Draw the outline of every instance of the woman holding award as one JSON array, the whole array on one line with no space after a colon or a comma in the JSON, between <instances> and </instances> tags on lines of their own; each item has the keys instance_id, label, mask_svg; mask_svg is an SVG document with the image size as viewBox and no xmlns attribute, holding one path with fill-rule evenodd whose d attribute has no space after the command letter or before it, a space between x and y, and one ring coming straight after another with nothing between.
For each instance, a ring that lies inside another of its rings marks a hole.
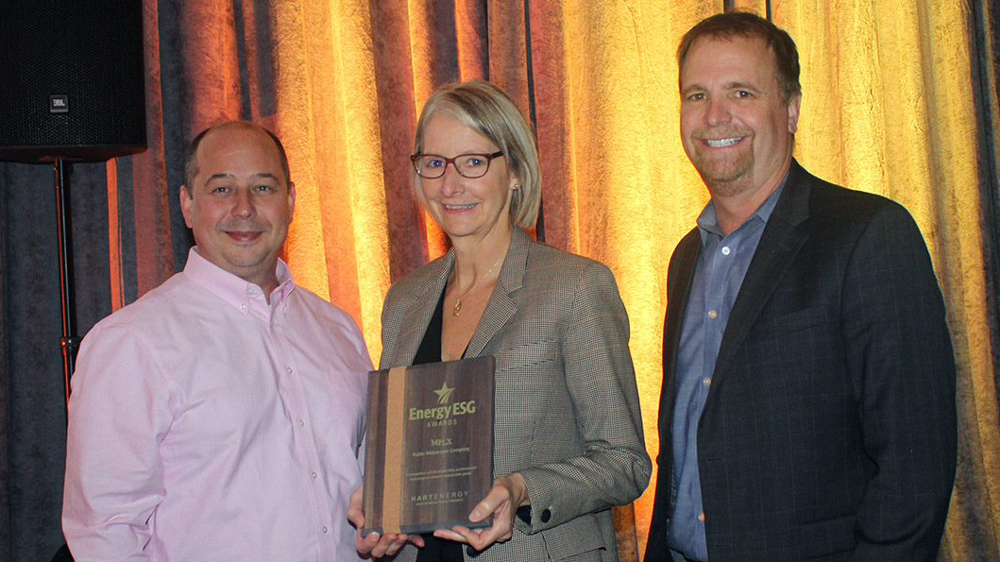
<instances>
[{"instance_id":1,"label":"woman holding award","mask_svg":"<svg viewBox=\"0 0 1000 562\"><path fill-rule=\"evenodd\" d=\"M512 101L497 87L483 80L443 86L428 99L417 124L413 181L418 198L449 238L452 250L394 285L387 295L382 315L383 339L381 369L480 356L495 357L494 486L469 517L474 522L493 516L491 527L473 530L462 526L435 531L433 537L409 539L423 548L407 545L398 560L463 560L463 555L481 551L477 560L520 562L530 560L617 561L611 507L631 503L647 486L651 466L644 444L633 366L628 345L629 323L611 271L600 263L534 242L522 229L533 227L540 203L540 170L532 131ZM359 540L358 550L377 556L395 553L407 536L370 537ZM356 508L351 521L364 523Z\"/></svg>"}]
</instances>

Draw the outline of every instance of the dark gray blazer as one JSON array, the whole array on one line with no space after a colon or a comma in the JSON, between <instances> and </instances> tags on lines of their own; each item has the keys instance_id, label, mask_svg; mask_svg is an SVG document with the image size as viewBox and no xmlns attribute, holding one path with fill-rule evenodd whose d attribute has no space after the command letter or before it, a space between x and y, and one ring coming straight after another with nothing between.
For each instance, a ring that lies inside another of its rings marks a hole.
<instances>
[{"instance_id":1,"label":"dark gray blazer","mask_svg":"<svg viewBox=\"0 0 1000 562\"><path fill-rule=\"evenodd\" d=\"M889 199L836 186L816 178L793 162L786 186L768 222L736 300L724 336L697 438L709 557L712 562L745 561L856 560L914 562L935 560L943 530L956 466L955 366L942 298L921 233L906 210ZM696 228L678 244L668 270L668 304L664 342L664 383L661 398L659 476L645 562L670 561L666 538L671 508L671 422L674 403L675 371L682 319L702 242Z\"/></svg>"},{"instance_id":2,"label":"dark gray blazer","mask_svg":"<svg viewBox=\"0 0 1000 562\"><path fill-rule=\"evenodd\" d=\"M495 477L520 471L527 485L532 504L530 524L516 518L512 540L489 547L476 560L520 562L539 560L617 561L611 506L631 503L647 486L652 466L645 450L634 371L628 344L629 324L612 273L600 263L536 243L517 227L493 293L467 349L466 357L494 355L496 362ZM383 336L382 369L411 364L453 267L454 253L450 252L395 284L387 295L382 318ZM399 559L411 559L416 549L409 545Z\"/></svg>"}]
</instances>

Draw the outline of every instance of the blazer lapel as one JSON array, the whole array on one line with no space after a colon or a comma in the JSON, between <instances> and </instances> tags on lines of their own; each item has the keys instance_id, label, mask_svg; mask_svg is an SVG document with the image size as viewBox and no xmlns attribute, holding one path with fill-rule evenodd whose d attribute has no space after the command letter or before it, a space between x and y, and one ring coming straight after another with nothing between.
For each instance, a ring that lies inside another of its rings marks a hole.
<instances>
[{"instance_id":1,"label":"blazer lapel","mask_svg":"<svg viewBox=\"0 0 1000 562\"><path fill-rule=\"evenodd\" d=\"M396 359L391 363L399 365L411 365L432 317L446 283L454 262L454 251L450 250L444 257L429 264L423 283L413 293L413 303L404 314L395 352L391 355Z\"/></svg>"},{"instance_id":2,"label":"blazer lapel","mask_svg":"<svg viewBox=\"0 0 1000 562\"><path fill-rule=\"evenodd\" d=\"M699 231L696 227L679 243L674 257L671 261L668 277L667 313L664 328L663 351L663 369L665 385L661 391L660 424L661 429L671 426L669 421L662 418L673 411L673 403L676 385L676 369L682 325L698 259L701 252L702 243Z\"/></svg>"},{"instance_id":3,"label":"blazer lapel","mask_svg":"<svg viewBox=\"0 0 1000 562\"><path fill-rule=\"evenodd\" d=\"M670 485L663 488L657 487L657 495L668 493L666 500L671 512L676 500L677 484L673 477L672 438L672 418L676 397L676 371L681 333L686 309L697 263L702 247L700 232L696 227L681 240L671 260L668 273L667 313L664 328L663 351L663 372L664 380L661 390L658 424L660 440L660 454L657 461L662 476Z\"/></svg>"},{"instance_id":4,"label":"blazer lapel","mask_svg":"<svg viewBox=\"0 0 1000 562\"><path fill-rule=\"evenodd\" d=\"M517 311L517 305L510 295L522 287L527 258L532 241L522 229L514 226L511 242L494 290L466 351L465 357L478 357L487 345Z\"/></svg>"},{"instance_id":5,"label":"blazer lapel","mask_svg":"<svg viewBox=\"0 0 1000 562\"><path fill-rule=\"evenodd\" d=\"M723 337L713 377L719 376L726 372L737 351L740 347L783 274L808 237L807 231L799 226L809 217L810 175L793 160L784 190L768 221L734 304ZM709 401L717 385L713 384L709 392Z\"/></svg>"}]
</instances>

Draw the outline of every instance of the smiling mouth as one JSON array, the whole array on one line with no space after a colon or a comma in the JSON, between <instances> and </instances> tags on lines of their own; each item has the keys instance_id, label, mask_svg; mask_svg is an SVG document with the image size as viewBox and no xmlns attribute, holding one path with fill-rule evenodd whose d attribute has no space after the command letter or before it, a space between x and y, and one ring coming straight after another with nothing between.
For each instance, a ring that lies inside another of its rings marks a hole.
<instances>
[{"instance_id":1,"label":"smiling mouth","mask_svg":"<svg viewBox=\"0 0 1000 562\"><path fill-rule=\"evenodd\" d=\"M474 203L470 204L457 205L453 204L443 204L444 209L450 211L456 211L471 210L478 204Z\"/></svg>"},{"instance_id":2,"label":"smiling mouth","mask_svg":"<svg viewBox=\"0 0 1000 562\"><path fill-rule=\"evenodd\" d=\"M260 237L262 233L259 231L226 231L226 234L236 242L239 243L249 243L254 241Z\"/></svg>"},{"instance_id":3,"label":"smiling mouth","mask_svg":"<svg viewBox=\"0 0 1000 562\"><path fill-rule=\"evenodd\" d=\"M715 139L705 139L704 141L709 147L716 148L722 148L732 146L742 141L744 137L731 137L733 138Z\"/></svg>"}]
</instances>

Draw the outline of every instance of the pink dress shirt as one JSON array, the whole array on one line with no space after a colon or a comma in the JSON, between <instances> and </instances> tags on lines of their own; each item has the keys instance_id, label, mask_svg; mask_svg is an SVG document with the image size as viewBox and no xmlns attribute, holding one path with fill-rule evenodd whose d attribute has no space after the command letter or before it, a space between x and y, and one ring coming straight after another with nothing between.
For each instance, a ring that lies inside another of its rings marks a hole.
<instances>
[{"instance_id":1,"label":"pink dress shirt","mask_svg":"<svg viewBox=\"0 0 1000 562\"><path fill-rule=\"evenodd\" d=\"M362 480L366 388L370 359L357 325L347 314L293 283L286 264L277 264L278 284L268 304L260 288L220 269L191 250L185 270L135 302L97 324L84 339L72 381L62 528L77 562L107 561L355 561L355 531L345 519L349 496Z\"/></svg>"}]
</instances>

